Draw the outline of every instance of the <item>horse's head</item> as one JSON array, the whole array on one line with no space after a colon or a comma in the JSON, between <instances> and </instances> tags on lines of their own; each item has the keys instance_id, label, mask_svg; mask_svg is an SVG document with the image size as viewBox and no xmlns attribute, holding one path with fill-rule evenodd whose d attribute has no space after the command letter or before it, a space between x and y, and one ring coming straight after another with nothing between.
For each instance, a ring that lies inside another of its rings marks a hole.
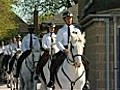
<instances>
[{"instance_id":1,"label":"horse's head","mask_svg":"<svg viewBox=\"0 0 120 90\"><path fill-rule=\"evenodd\" d=\"M30 55L29 54L28 59L30 63L33 67L37 67L36 66L39 60L40 56L40 51L32 51Z\"/></svg>"},{"instance_id":2,"label":"horse's head","mask_svg":"<svg viewBox=\"0 0 120 90\"><path fill-rule=\"evenodd\" d=\"M73 57L74 66L79 67L80 67L81 62L82 64L81 58L82 53L83 55L83 47L84 41L83 43L84 39L83 41L84 37L80 34L82 33L79 33L75 32L77 33L71 33L70 40L70 52L72 59Z\"/></svg>"}]
</instances>

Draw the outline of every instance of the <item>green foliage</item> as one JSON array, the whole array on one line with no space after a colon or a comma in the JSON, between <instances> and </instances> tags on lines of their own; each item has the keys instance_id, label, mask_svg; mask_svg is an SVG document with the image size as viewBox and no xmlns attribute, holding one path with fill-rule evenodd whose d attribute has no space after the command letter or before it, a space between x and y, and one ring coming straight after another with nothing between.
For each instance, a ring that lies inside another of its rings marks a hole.
<instances>
[{"instance_id":1,"label":"green foliage","mask_svg":"<svg viewBox=\"0 0 120 90\"><path fill-rule=\"evenodd\" d=\"M43 21L48 20L54 16L54 14L52 13L45 14L47 13L44 14L40 16L39 15L38 22L42 22Z\"/></svg>"},{"instance_id":2,"label":"green foliage","mask_svg":"<svg viewBox=\"0 0 120 90\"><path fill-rule=\"evenodd\" d=\"M33 19L33 12L35 8L36 5L37 7L37 11L38 9L40 17L40 21L45 20L56 14L60 13L63 9L68 8L74 3L76 2L73 2L78 0L15 0L14 5L16 5L16 8L18 8L17 10L19 14L22 18L26 17L26 19L27 19L30 21L31 21L33 20L29 20L30 19L32 19Z\"/></svg>"},{"instance_id":3,"label":"green foliage","mask_svg":"<svg viewBox=\"0 0 120 90\"><path fill-rule=\"evenodd\" d=\"M0 40L5 38L8 37L9 38L13 36L13 35L16 31L16 30L15 27L16 29L16 24L14 20L14 16L12 12L11 11L11 6L10 8L11 2L10 0L1 0L0 3L0 13L1 11L0 16Z\"/></svg>"}]
</instances>

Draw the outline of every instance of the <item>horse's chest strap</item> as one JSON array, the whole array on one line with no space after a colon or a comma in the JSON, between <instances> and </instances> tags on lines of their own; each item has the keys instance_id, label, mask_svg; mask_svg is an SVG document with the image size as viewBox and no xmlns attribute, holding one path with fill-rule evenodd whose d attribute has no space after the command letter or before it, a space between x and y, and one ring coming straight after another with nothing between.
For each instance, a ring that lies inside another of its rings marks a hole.
<instances>
[{"instance_id":1,"label":"horse's chest strap","mask_svg":"<svg viewBox=\"0 0 120 90\"><path fill-rule=\"evenodd\" d=\"M61 69L63 73L71 83L71 90L73 90L73 88L75 84L83 75L85 71L83 71L81 75L74 81L71 80L64 70L62 66L62 69Z\"/></svg>"}]
</instances>

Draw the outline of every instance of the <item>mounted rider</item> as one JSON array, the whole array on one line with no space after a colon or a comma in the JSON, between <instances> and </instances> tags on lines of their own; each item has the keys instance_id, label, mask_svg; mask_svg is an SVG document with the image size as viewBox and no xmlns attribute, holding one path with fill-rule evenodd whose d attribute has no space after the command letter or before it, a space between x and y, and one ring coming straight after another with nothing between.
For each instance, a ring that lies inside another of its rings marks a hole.
<instances>
[{"instance_id":1,"label":"mounted rider","mask_svg":"<svg viewBox=\"0 0 120 90\"><path fill-rule=\"evenodd\" d=\"M47 86L51 88L55 87L54 86L54 76L56 72L57 72L59 68L62 64L70 51L68 47L69 42L70 40L69 41L70 37L69 39L71 33L79 33L81 40L82 45L80 46L82 47L81 51L81 55L83 54L83 50L85 42L85 40L83 36L82 35L81 31L73 25L73 14L71 12L67 11L63 13L63 19L65 23L65 25L63 27L58 30L57 35L56 41L57 45L60 50L58 57L56 60L52 60L52 61L50 69L50 80Z\"/></svg>"},{"instance_id":2,"label":"mounted rider","mask_svg":"<svg viewBox=\"0 0 120 90\"><path fill-rule=\"evenodd\" d=\"M40 46L39 39L34 33L35 28L34 25L28 25L28 31L29 31L27 35L23 37L21 48L22 48L22 52L23 52L21 56L19 58L17 62L17 66L16 73L15 77L18 78L19 76L20 71L22 63L24 60L25 59L29 56L32 51L33 50L40 51Z\"/></svg>"},{"instance_id":3,"label":"mounted rider","mask_svg":"<svg viewBox=\"0 0 120 90\"><path fill-rule=\"evenodd\" d=\"M9 71L6 72L9 74L10 74L13 68L14 61L17 59L17 54L20 54L21 52L21 37L18 33L18 35L15 35L17 36L13 38L13 43L12 44L13 52L12 50L13 54L12 57L9 63Z\"/></svg>"},{"instance_id":4,"label":"mounted rider","mask_svg":"<svg viewBox=\"0 0 120 90\"><path fill-rule=\"evenodd\" d=\"M9 39L4 42L4 47L3 51L4 57L2 61L2 69L4 66L5 71L7 71L8 67L8 65L9 61L12 56L12 39Z\"/></svg>"},{"instance_id":5,"label":"mounted rider","mask_svg":"<svg viewBox=\"0 0 120 90\"><path fill-rule=\"evenodd\" d=\"M55 27L56 27L54 23L48 23L48 24L47 28L48 26L47 30L48 28L47 33L46 35L45 33L42 39L42 47L44 48L44 52L41 57L37 65L36 71L36 75L35 79L38 80L38 76L43 69L43 68L46 64L48 60L51 56L59 51L59 50L56 45L56 40ZM53 50L56 48L58 50Z\"/></svg>"}]
</instances>

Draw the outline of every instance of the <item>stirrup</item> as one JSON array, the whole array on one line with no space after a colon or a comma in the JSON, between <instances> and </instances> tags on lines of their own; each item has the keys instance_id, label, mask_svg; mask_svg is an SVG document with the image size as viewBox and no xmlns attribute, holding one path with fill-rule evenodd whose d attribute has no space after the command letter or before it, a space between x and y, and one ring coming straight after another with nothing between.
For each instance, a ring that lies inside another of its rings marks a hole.
<instances>
[{"instance_id":1,"label":"stirrup","mask_svg":"<svg viewBox=\"0 0 120 90\"><path fill-rule=\"evenodd\" d=\"M53 81L50 81L47 86L47 87L52 88L54 88L54 84Z\"/></svg>"},{"instance_id":2,"label":"stirrup","mask_svg":"<svg viewBox=\"0 0 120 90\"><path fill-rule=\"evenodd\" d=\"M7 71L8 74L12 73L10 72L12 71Z\"/></svg>"},{"instance_id":3,"label":"stirrup","mask_svg":"<svg viewBox=\"0 0 120 90\"><path fill-rule=\"evenodd\" d=\"M20 76L16 74L16 75L13 76L16 78L18 78Z\"/></svg>"},{"instance_id":4,"label":"stirrup","mask_svg":"<svg viewBox=\"0 0 120 90\"><path fill-rule=\"evenodd\" d=\"M39 78L37 74L34 78L36 80L40 79Z\"/></svg>"}]
</instances>

